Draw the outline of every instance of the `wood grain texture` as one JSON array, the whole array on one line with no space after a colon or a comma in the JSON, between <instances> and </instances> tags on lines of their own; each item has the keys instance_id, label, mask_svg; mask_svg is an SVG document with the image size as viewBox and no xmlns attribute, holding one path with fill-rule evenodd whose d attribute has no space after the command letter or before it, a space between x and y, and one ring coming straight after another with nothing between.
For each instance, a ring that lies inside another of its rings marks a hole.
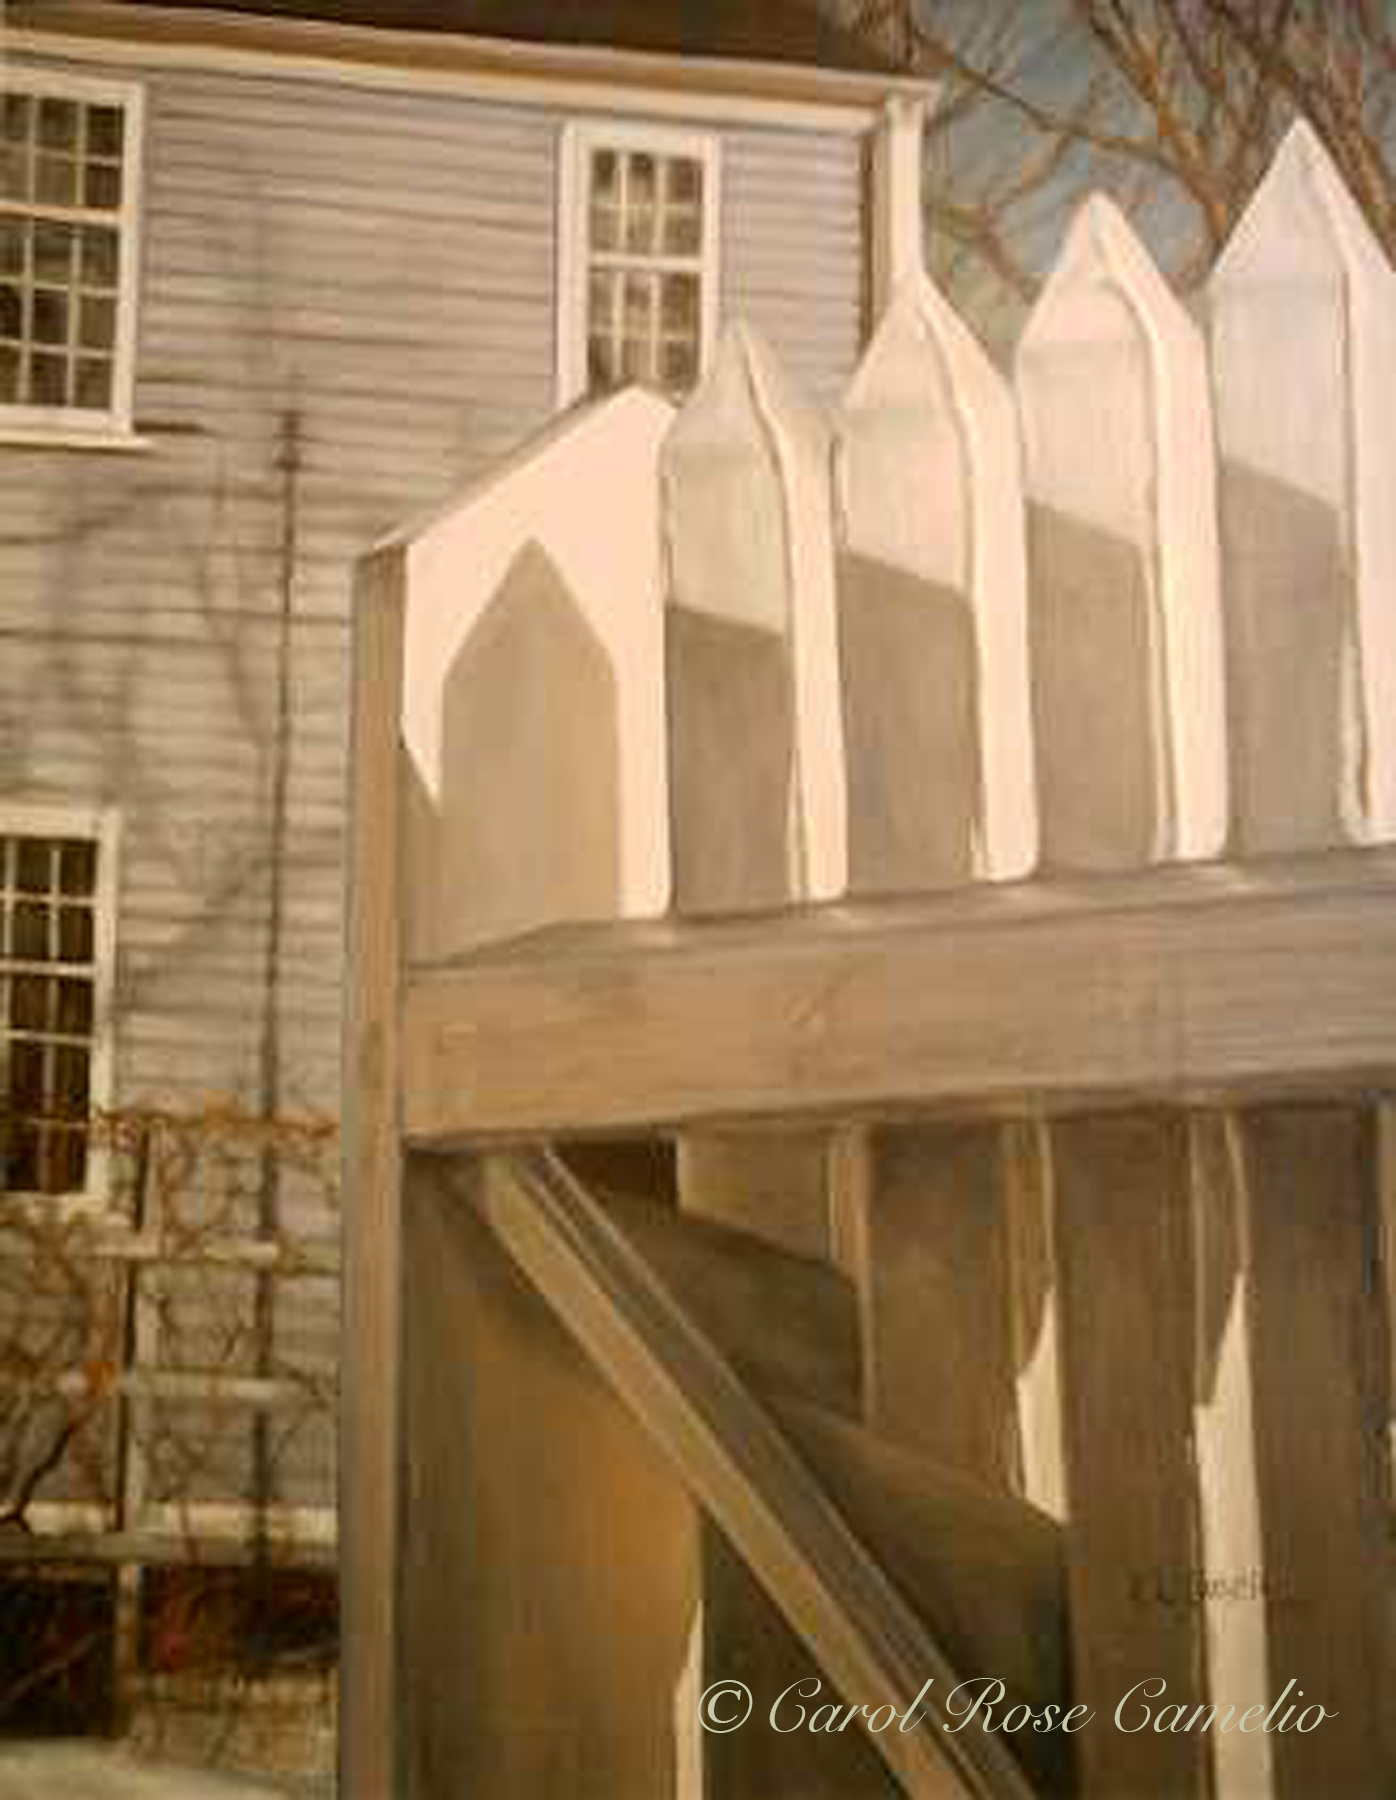
<instances>
[{"instance_id":1,"label":"wood grain texture","mask_svg":"<svg viewBox=\"0 0 1396 1800\"><path fill-rule=\"evenodd\" d=\"M399 1711L398 1566L402 1267L401 1202L404 1163L399 1115L401 952L400 837L400 716L405 580L404 553L389 549L360 565L356 598L351 762L356 796L350 852L344 1046L345 1106L343 1125L343 1355L341 1393L342 1684L340 1778L345 1793L386 1796L400 1791L396 1736Z\"/></svg>"},{"instance_id":2,"label":"wood grain texture","mask_svg":"<svg viewBox=\"0 0 1396 1800\"><path fill-rule=\"evenodd\" d=\"M1376 1800L1391 1793L1393 1771L1389 1699L1396 1666L1391 1595L1393 1565L1387 1449L1382 1428L1389 1402L1380 1315L1376 1146L1370 1109L1337 1105L1248 1110L1240 1118L1249 1285L1248 1328L1268 1660L1272 1697L1294 1676L1298 1706L1323 1705L1331 1714L1316 1731L1279 1733L1273 1747L1277 1795L1286 1800L1326 1791L1349 1800Z\"/></svg>"},{"instance_id":3,"label":"wood grain texture","mask_svg":"<svg viewBox=\"0 0 1396 1800\"><path fill-rule=\"evenodd\" d=\"M1137 1683L1164 1680L1166 1701L1201 1700L1204 1676L1204 1634L1200 1608L1174 1602L1178 1584L1199 1561L1199 1537L1193 1447L1193 1299L1186 1122L1181 1114L1132 1113L1059 1122L1050 1132L1063 1390L1062 1426L1067 1499L1066 1523L1074 1695L1096 1711L1090 1727L1081 1733L1082 1800L1201 1800L1208 1792L1208 1744L1201 1735L1126 1731L1116 1724L1116 1709Z\"/></svg>"},{"instance_id":4,"label":"wood grain texture","mask_svg":"<svg viewBox=\"0 0 1396 1800\"><path fill-rule=\"evenodd\" d=\"M1377 850L1244 868L1222 865L1089 881L988 889L913 902L814 909L725 923L642 925L551 933L449 968L417 971L406 998L405 1132L417 1143L785 1115L937 1109L974 1113L1202 1096L1222 1088L1268 1093L1393 1084L1396 1066L1396 854Z\"/></svg>"},{"instance_id":5,"label":"wood grain texture","mask_svg":"<svg viewBox=\"0 0 1396 1800\"><path fill-rule=\"evenodd\" d=\"M1005 1744L995 1736L943 1733L943 1699L958 1684L954 1669L925 1620L908 1603L906 1585L894 1586L869 1547L823 1491L831 1471L812 1474L808 1450L799 1456L710 1343L608 1224L603 1213L555 1162L538 1157L488 1158L476 1199L495 1236L667 1453L680 1475L844 1693L875 1695L905 1711L932 1677L936 1683L911 1729L875 1736L874 1745L914 1800L951 1800L951 1796L1031 1800L1032 1790ZM942 1546L954 1535L954 1520L992 1540L1005 1568L1018 1569L1019 1636L1035 1604L1038 1574L1055 1563L1055 1539L1049 1524L1020 1503L1006 1502L996 1513L975 1490L929 1486L923 1466L917 1490L939 1514ZM839 1459L850 1494L862 1492L863 1477L847 1459ZM943 1575L954 1586L955 1559L942 1558ZM897 1510L886 1484L877 1485L891 1513ZM831 1429L810 1422L809 1429L823 1439ZM973 1634L973 1609L962 1617Z\"/></svg>"}]
</instances>

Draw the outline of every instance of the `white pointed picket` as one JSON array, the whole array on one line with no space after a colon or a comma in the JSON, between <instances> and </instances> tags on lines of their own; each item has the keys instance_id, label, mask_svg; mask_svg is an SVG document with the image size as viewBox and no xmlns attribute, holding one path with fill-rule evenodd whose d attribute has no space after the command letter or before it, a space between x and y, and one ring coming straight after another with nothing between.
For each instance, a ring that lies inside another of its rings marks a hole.
<instances>
[{"instance_id":1,"label":"white pointed picket","mask_svg":"<svg viewBox=\"0 0 1396 1800\"><path fill-rule=\"evenodd\" d=\"M1036 859L1037 831L1027 651L1026 564L1017 426L1011 393L970 333L927 277L919 274L901 287L854 378L836 427L836 461L845 721L849 762L851 880L861 889L931 886L958 875L1010 879L1027 873Z\"/></svg>"},{"instance_id":2,"label":"white pointed picket","mask_svg":"<svg viewBox=\"0 0 1396 1800\"><path fill-rule=\"evenodd\" d=\"M1154 860L1202 858L1219 852L1225 839L1228 803L1213 439L1205 354L1200 336L1113 204L1095 196L1082 208L1023 336L1016 363L1030 513L1031 627L1040 807L1046 860L1067 865L1121 868Z\"/></svg>"},{"instance_id":3,"label":"white pointed picket","mask_svg":"<svg viewBox=\"0 0 1396 1800\"><path fill-rule=\"evenodd\" d=\"M847 882L846 815L827 426L792 386L757 335L738 325L723 339L711 373L679 414L661 456L668 582L668 683L676 902L694 912L838 896Z\"/></svg>"},{"instance_id":4,"label":"white pointed picket","mask_svg":"<svg viewBox=\"0 0 1396 1800\"><path fill-rule=\"evenodd\" d=\"M1343 835L1361 841L1390 838L1396 830L1396 518L1390 489L1396 458L1396 276L1311 127L1301 121L1288 135L1213 273L1209 292L1217 425L1223 468L1223 516L1239 848L1251 850L1317 847Z\"/></svg>"},{"instance_id":5,"label":"white pointed picket","mask_svg":"<svg viewBox=\"0 0 1396 1800\"><path fill-rule=\"evenodd\" d=\"M399 537L407 584L401 733L412 777L406 901L415 956L449 956L480 942L571 917L654 916L668 907L670 862L664 712L658 458L674 409L636 389L567 415L488 479Z\"/></svg>"}]
</instances>

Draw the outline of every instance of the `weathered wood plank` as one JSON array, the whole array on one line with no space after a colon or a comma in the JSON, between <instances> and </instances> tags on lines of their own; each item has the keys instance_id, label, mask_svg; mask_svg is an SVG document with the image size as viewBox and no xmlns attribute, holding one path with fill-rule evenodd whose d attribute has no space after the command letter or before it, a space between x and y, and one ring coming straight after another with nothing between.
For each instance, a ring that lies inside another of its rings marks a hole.
<instances>
[{"instance_id":1,"label":"weathered wood plank","mask_svg":"<svg viewBox=\"0 0 1396 1800\"><path fill-rule=\"evenodd\" d=\"M1351 1800L1378 1800L1391 1792L1390 1689L1396 1666L1391 1600L1393 1567L1387 1452L1382 1425L1390 1402L1381 1326L1376 1149L1371 1110L1353 1104L1247 1110L1237 1121L1246 1246L1246 1346L1253 1392L1254 1446L1268 1673L1273 1699L1293 1676L1298 1709L1321 1705L1331 1714L1315 1730L1277 1732L1272 1746L1278 1794L1287 1797L1327 1791Z\"/></svg>"},{"instance_id":2,"label":"weathered wood plank","mask_svg":"<svg viewBox=\"0 0 1396 1800\"><path fill-rule=\"evenodd\" d=\"M698 1510L653 1442L452 1184L456 1170L416 1163L406 1205L406 1428L402 1584L403 1624L412 1673L401 1694L403 1769L392 1800L440 1800L472 1794L544 1800L563 1791L579 1800L643 1795L672 1800L677 1734L692 1722L679 1716L677 1696L697 1606Z\"/></svg>"},{"instance_id":3,"label":"weathered wood plank","mask_svg":"<svg viewBox=\"0 0 1396 1800\"><path fill-rule=\"evenodd\" d=\"M944 1701L958 1681L940 1646L825 1495L819 1482L711 1346L606 1222L601 1212L555 1162L534 1157L488 1160L474 1196L495 1235L667 1453L693 1492L845 1694L873 1693L902 1712L922 1706L906 1730L875 1735L875 1747L915 1800L950 1800L953 1795L1031 1799L1031 1789L1003 1741L988 1734L946 1734ZM1035 1558L1051 1533L1024 1508L1007 1507L997 1527L978 1502L978 1512L991 1537L996 1528L1019 1540L1024 1592L1034 1592ZM958 1504L967 1522L976 1505L969 1491L946 1507L947 1528Z\"/></svg>"},{"instance_id":4,"label":"weathered wood plank","mask_svg":"<svg viewBox=\"0 0 1396 1800\"><path fill-rule=\"evenodd\" d=\"M350 840L344 1045L343 1192L343 1375L341 1387L343 1627L340 1777L346 1792L388 1795L400 1792L397 1728L400 1714L398 1593L403 1151L400 1133L402 919L401 708L407 575L405 553L390 548L361 564L356 589L351 763L356 794Z\"/></svg>"},{"instance_id":5,"label":"weathered wood plank","mask_svg":"<svg viewBox=\"0 0 1396 1800\"><path fill-rule=\"evenodd\" d=\"M1377 850L1251 867L1177 868L1128 877L978 890L913 902L807 909L765 920L641 925L553 933L451 968L417 971L406 1000L405 1131L418 1144L493 1134L551 1134L784 1115L936 1108L978 1112L1203 1095L1222 1087L1272 1093L1396 1082L1396 855Z\"/></svg>"},{"instance_id":6,"label":"weathered wood plank","mask_svg":"<svg viewBox=\"0 0 1396 1800\"><path fill-rule=\"evenodd\" d=\"M884 1127L866 1133L858 1282L863 1316L865 1416L871 1428L937 1463L1005 1492L1018 1488L1020 1462L1009 1289L1004 1126L990 1124Z\"/></svg>"},{"instance_id":7,"label":"weathered wood plank","mask_svg":"<svg viewBox=\"0 0 1396 1800\"><path fill-rule=\"evenodd\" d=\"M1129 1732L1116 1727L1115 1709L1136 1683L1165 1680L1170 1698L1201 1697L1204 1662L1200 1610L1171 1604L1165 1586L1196 1565L1198 1539L1191 1380L1193 1280L1189 1238L1186 1123L1183 1115L1139 1112L1056 1123L1050 1133L1063 1387L1063 1430L1074 1694L1098 1715L1080 1739L1084 1797L1172 1800L1207 1794L1207 1743L1198 1735Z\"/></svg>"}]
</instances>

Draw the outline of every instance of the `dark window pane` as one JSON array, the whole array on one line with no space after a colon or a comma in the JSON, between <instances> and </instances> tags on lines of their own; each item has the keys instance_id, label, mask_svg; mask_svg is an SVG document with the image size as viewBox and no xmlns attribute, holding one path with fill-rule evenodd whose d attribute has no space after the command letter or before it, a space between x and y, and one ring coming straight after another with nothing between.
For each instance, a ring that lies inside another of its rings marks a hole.
<instances>
[{"instance_id":1,"label":"dark window pane","mask_svg":"<svg viewBox=\"0 0 1396 1800\"><path fill-rule=\"evenodd\" d=\"M96 410L110 409L112 393L112 364L106 360L83 357L78 364L75 403L79 407Z\"/></svg>"},{"instance_id":2,"label":"dark window pane","mask_svg":"<svg viewBox=\"0 0 1396 1800\"><path fill-rule=\"evenodd\" d=\"M27 138L30 128L31 99L28 95L12 93L0 96L0 134L8 139L23 140Z\"/></svg>"},{"instance_id":3,"label":"dark window pane","mask_svg":"<svg viewBox=\"0 0 1396 1800\"><path fill-rule=\"evenodd\" d=\"M88 109L87 121L89 154L117 158L121 154L123 139L123 117L120 109L112 107L94 106Z\"/></svg>"},{"instance_id":4,"label":"dark window pane","mask_svg":"<svg viewBox=\"0 0 1396 1800\"><path fill-rule=\"evenodd\" d=\"M68 296L60 290L35 289L32 299L32 337L35 342L48 345L66 345L68 337L69 309Z\"/></svg>"},{"instance_id":5,"label":"dark window pane","mask_svg":"<svg viewBox=\"0 0 1396 1800\"><path fill-rule=\"evenodd\" d=\"M618 159L612 151L601 151L594 156L592 166L591 223L591 240L594 249L612 252L620 247L620 199Z\"/></svg>"},{"instance_id":6,"label":"dark window pane","mask_svg":"<svg viewBox=\"0 0 1396 1800\"><path fill-rule=\"evenodd\" d=\"M71 227L57 223L36 223L34 229L34 279L68 287L73 281L73 255L74 233Z\"/></svg>"},{"instance_id":7,"label":"dark window pane","mask_svg":"<svg viewBox=\"0 0 1396 1800\"><path fill-rule=\"evenodd\" d=\"M45 148L70 149L75 145L77 134L77 104L73 101L45 96L39 103L39 121L38 140Z\"/></svg>"},{"instance_id":8,"label":"dark window pane","mask_svg":"<svg viewBox=\"0 0 1396 1800\"><path fill-rule=\"evenodd\" d=\"M23 1041L13 1041L10 1046L10 1090L12 1106L19 1113L30 1118L42 1116L45 1104L44 1051L41 1045Z\"/></svg>"},{"instance_id":9,"label":"dark window pane","mask_svg":"<svg viewBox=\"0 0 1396 1800\"><path fill-rule=\"evenodd\" d=\"M93 987L91 982L78 979L61 979L58 984L58 1006L56 1028L61 1034L83 1036L90 1034L93 1020Z\"/></svg>"},{"instance_id":10,"label":"dark window pane","mask_svg":"<svg viewBox=\"0 0 1396 1800\"><path fill-rule=\"evenodd\" d=\"M645 383L651 378L650 346L647 339L627 338L622 345L621 366L621 379L623 383Z\"/></svg>"},{"instance_id":11,"label":"dark window pane","mask_svg":"<svg viewBox=\"0 0 1396 1800\"><path fill-rule=\"evenodd\" d=\"M674 158L668 164L668 181L670 198L681 203L701 203L703 167L700 161L690 158Z\"/></svg>"},{"instance_id":12,"label":"dark window pane","mask_svg":"<svg viewBox=\"0 0 1396 1800\"><path fill-rule=\"evenodd\" d=\"M654 156L642 153L632 156L629 160L626 212L626 249L632 252L651 253L655 247L657 168Z\"/></svg>"},{"instance_id":13,"label":"dark window pane","mask_svg":"<svg viewBox=\"0 0 1396 1800\"><path fill-rule=\"evenodd\" d=\"M0 403L16 403L19 396L20 366L20 357L17 350L0 345Z\"/></svg>"},{"instance_id":14,"label":"dark window pane","mask_svg":"<svg viewBox=\"0 0 1396 1800\"><path fill-rule=\"evenodd\" d=\"M696 275L673 274L663 277L662 325L666 335L698 336L701 302L700 278Z\"/></svg>"},{"instance_id":15,"label":"dark window pane","mask_svg":"<svg viewBox=\"0 0 1396 1800\"><path fill-rule=\"evenodd\" d=\"M617 369L612 342L609 337L591 339L588 349L588 391L594 393L606 393L617 384Z\"/></svg>"},{"instance_id":16,"label":"dark window pane","mask_svg":"<svg viewBox=\"0 0 1396 1800\"><path fill-rule=\"evenodd\" d=\"M49 956L48 936L49 914L47 905L31 902L18 902L13 909L11 954L17 959L24 961L47 961Z\"/></svg>"},{"instance_id":17,"label":"dark window pane","mask_svg":"<svg viewBox=\"0 0 1396 1800\"><path fill-rule=\"evenodd\" d=\"M53 153L40 153L37 159L35 197L42 204L67 206L76 204L78 166L72 158Z\"/></svg>"},{"instance_id":18,"label":"dark window pane","mask_svg":"<svg viewBox=\"0 0 1396 1800\"><path fill-rule=\"evenodd\" d=\"M89 897L96 892L97 847L93 842L77 839L62 841L59 846L59 888L63 895Z\"/></svg>"},{"instance_id":19,"label":"dark window pane","mask_svg":"<svg viewBox=\"0 0 1396 1800\"><path fill-rule=\"evenodd\" d=\"M93 916L90 908L83 906L66 906L59 910L59 960L71 963L83 963L93 961L94 945Z\"/></svg>"},{"instance_id":20,"label":"dark window pane","mask_svg":"<svg viewBox=\"0 0 1396 1800\"><path fill-rule=\"evenodd\" d=\"M117 163L89 162L86 167L84 194L84 204L90 208L117 209L121 202L121 170Z\"/></svg>"},{"instance_id":21,"label":"dark window pane","mask_svg":"<svg viewBox=\"0 0 1396 1800\"><path fill-rule=\"evenodd\" d=\"M118 234L113 230L94 226L83 228L81 235L82 249L81 270L83 285L90 287L116 288L117 283L119 248Z\"/></svg>"},{"instance_id":22,"label":"dark window pane","mask_svg":"<svg viewBox=\"0 0 1396 1800\"><path fill-rule=\"evenodd\" d=\"M85 1120L88 1116L90 1100L90 1055L85 1049L69 1046L57 1046L53 1053L53 1080L52 1111L59 1118Z\"/></svg>"},{"instance_id":23,"label":"dark window pane","mask_svg":"<svg viewBox=\"0 0 1396 1800\"><path fill-rule=\"evenodd\" d=\"M84 296L80 310L79 341L86 348L102 350L112 349L115 338L116 306L114 299L103 297Z\"/></svg>"},{"instance_id":24,"label":"dark window pane","mask_svg":"<svg viewBox=\"0 0 1396 1800\"><path fill-rule=\"evenodd\" d=\"M38 1185L39 1149L39 1133L32 1124L13 1119L10 1123L5 1185L8 1190L21 1192L37 1190Z\"/></svg>"},{"instance_id":25,"label":"dark window pane","mask_svg":"<svg viewBox=\"0 0 1396 1800\"><path fill-rule=\"evenodd\" d=\"M65 406L68 402L67 386L68 362L64 356L34 354L31 359L30 396L36 405Z\"/></svg>"},{"instance_id":26,"label":"dark window pane","mask_svg":"<svg viewBox=\"0 0 1396 1800\"><path fill-rule=\"evenodd\" d=\"M53 864L52 845L48 840L36 838L19 838L16 843L15 884L18 891L31 894L49 894L53 885Z\"/></svg>"},{"instance_id":27,"label":"dark window pane","mask_svg":"<svg viewBox=\"0 0 1396 1800\"><path fill-rule=\"evenodd\" d=\"M45 1134L47 1141L44 1191L51 1193L80 1193L86 1185L87 1155L87 1136L84 1131L69 1129L52 1129Z\"/></svg>"},{"instance_id":28,"label":"dark window pane","mask_svg":"<svg viewBox=\"0 0 1396 1800\"><path fill-rule=\"evenodd\" d=\"M6 283L0 285L0 336L19 341L23 340L23 309L21 291L17 285Z\"/></svg>"},{"instance_id":29,"label":"dark window pane","mask_svg":"<svg viewBox=\"0 0 1396 1800\"><path fill-rule=\"evenodd\" d=\"M663 383L667 390L678 395L686 394L696 383L698 373L696 348L690 343L670 343L665 346L663 364Z\"/></svg>"},{"instance_id":30,"label":"dark window pane","mask_svg":"<svg viewBox=\"0 0 1396 1800\"><path fill-rule=\"evenodd\" d=\"M0 274L19 275L24 271L26 223L21 220L0 218Z\"/></svg>"},{"instance_id":31,"label":"dark window pane","mask_svg":"<svg viewBox=\"0 0 1396 1800\"><path fill-rule=\"evenodd\" d=\"M0 198L16 201L29 199L32 176L32 160L30 151L24 146L0 146Z\"/></svg>"},{"instance_id":32,"label":"dark window pane","mask_svg":"<svg viewBox=\"0 0 1396 1800\"><path fill-rule=\"evenodd\" d=\"M12 979L10 1019L11 1029L18 1031L44 1032L52 1027L51 1008L54 996L54 983L47 977L17 973Z\"/></svg>"}]
</instances>

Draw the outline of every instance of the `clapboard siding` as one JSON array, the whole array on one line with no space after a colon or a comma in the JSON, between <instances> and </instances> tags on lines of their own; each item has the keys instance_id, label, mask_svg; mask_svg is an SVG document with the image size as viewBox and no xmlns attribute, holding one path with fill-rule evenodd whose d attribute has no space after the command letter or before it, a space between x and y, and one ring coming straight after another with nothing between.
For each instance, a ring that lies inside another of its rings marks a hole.
<instances>
[{"instance_id":1,"label":"clapboard siding","mask_svg":"<svg viewBox=\"0 0 1396 1800\"><path fill-rule=\"evenodd\" d=\"M445 96L341 89L325 82L162 69L148 73L143 258L136 419L149 448L126 456L0 448L0 788L118 805L123 816L117 1066L121 1100L171 1106L258 1100L266 1019L279 680L287 680L285 852L281 864L277 1016L284 1112L332 1112L337 1105L349 567L377 537L482 473L553 409L557 174L562 116ZM857 361L863 329L863 149L851 138L750 128L724 133L723 313L750 319L815 393L832 398ZM337 1294L326 1282L295 1284L277 1303L278 1354L323 1373L333 1367ZM332 1434L306 1432L297 1452L291 1499L324 1503L331 1495ZM287 1191L295 1228L330 1229L313 1201L300 1211ZM246 1476L229 1463L206 1481L210 1498ZM189 1295L190 1342L202 1331L197 1284Z\"/></svg>"},{"instance_id":2,"label":"clapboard siding","mask_svg":"<svg viewBox=\"0 0 1396 1800\"><path fill-rule=\"evenodd\" d=\"M864 338L864 293L862 243L864 238L863 151L857 140L816 138L790 132L754 131L736 135L727 145L724 164L723 303L727 314L747 319L777 350L790 372L826 403L836 398L855 368Z\"/></svg>"}]
</instances>

